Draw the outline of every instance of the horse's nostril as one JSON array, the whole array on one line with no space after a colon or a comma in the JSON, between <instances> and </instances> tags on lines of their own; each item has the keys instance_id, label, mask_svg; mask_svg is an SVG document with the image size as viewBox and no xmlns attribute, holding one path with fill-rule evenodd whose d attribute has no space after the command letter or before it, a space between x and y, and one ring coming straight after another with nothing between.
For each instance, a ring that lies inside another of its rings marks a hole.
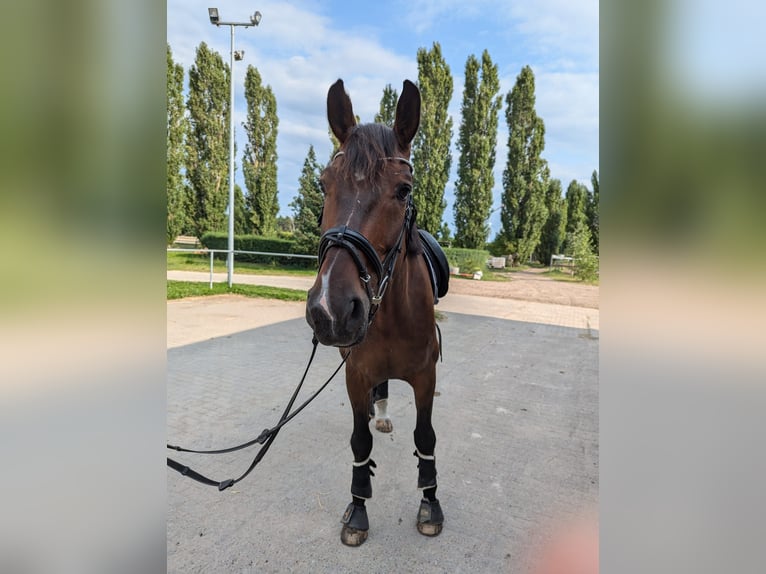
<instances>
[{"instance_id":1,"label":"horse's nostril","mask_svg":"<svg viewBox=\"0 0 766 574\"><path fill-rule=\"evenodd\" d=\"M353 321L358 321L362 319L364 315L364 306L360 298L353 298L350 302L350 309L349 318Z\"/></svg>"}]
</instances>

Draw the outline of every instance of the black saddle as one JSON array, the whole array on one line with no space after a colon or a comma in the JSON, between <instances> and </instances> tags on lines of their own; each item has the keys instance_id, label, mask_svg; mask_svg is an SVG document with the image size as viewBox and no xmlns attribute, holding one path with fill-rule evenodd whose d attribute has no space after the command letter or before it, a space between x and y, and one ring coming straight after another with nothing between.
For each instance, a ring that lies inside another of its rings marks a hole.
<instances>
[{"instance_id":1,"label":"black saddle","mask_svg":"<svg viewBox=\"0 0 766 574\"><path fill-rule=\"evenodd\" d=\"M449 265L445 254L442 248L437 241L431 234L424 230L418 229L423 249L423 254L428 267L434 296L434 304L438 303L439 298L447 295L449 284Z\"/></svg>"}]
</instances>

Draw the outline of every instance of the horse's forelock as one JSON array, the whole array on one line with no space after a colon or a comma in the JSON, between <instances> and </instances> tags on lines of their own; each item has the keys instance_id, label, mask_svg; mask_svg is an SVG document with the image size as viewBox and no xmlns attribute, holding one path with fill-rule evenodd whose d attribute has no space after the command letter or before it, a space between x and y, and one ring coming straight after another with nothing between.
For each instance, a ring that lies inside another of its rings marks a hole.
<instances>
[{"instance_id":1,"label":"horse's forelock","mask_svg":"<svg viewBox=\"0 0 766 574\"><path fill-rule=\"evenodd\" d=\"M366 183L372 185L382 172L384 164L381 160L387 157L391 157L396 154L396 139L392 129L382 124L362 124L354 127L345 142L341 165L339 165L339 175L344 178L355 179L361 179Z\"/></svg>"}]
</instances>

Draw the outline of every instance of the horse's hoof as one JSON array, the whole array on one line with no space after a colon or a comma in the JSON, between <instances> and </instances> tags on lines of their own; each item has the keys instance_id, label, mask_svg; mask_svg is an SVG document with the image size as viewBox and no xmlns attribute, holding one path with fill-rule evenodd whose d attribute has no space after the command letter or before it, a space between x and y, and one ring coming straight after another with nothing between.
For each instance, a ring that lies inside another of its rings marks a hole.
<instances>
[{"instance_id":1,"label":"horse's hoof","mask_svg":"<svg viewBox=\"0 0 766 574\"><path fill-rule=\"evenodd\" d=\"M341 542L345 545L354 547L359 546L366 541L368 534L368 530L360 530L344 525L341 531Z\"/></svg>"},{"instance_id":2,"label":"horse's hoof","mask_svg":"<svg viewBox=\"0 0 766 574\"><path fill-rule=\"evenodd\" d=\"M347 507L341 520L343 524L341 532L341 542L348 546L359 546L367 539L369 526L366 510L365 506L357 506L352 502Z\"/></svg>"},{"instance_id":3,"label":"horse's hoof","mask_svg":"<svg viewBox=\"0 0 766 574\"><path fill-rule=\"evenodd\" d=\"M441 533L443 525L444 517L438 500L430 501L424 498L421 502L418 513L417 528L420 533L426 536L436 536Z\"/></svg>"},{"instance_id":4,"label":"horse's hoof","mask_svg":"<svg viewBox=\"0 0 766 574\"><path fill-rule=\"evenodd\" d=\"M377 431L384 433L389 433L393 431L393 426L392 422L390 418L384 418L386 419L380 418L382 419L376 419L375 423L375 427Z\"/></svg>"},{"instance_id":5,"label":"horse's hoof","mask_svg":"<svg viewBox=\"0 0 766 574\"><path fill-rule=\"evenodd\" d=\"M441 533L443 525L441 524L422 523L418 523L417 526L418 531L423 535L431 537L436 536Z\"/></svg>"}]
</instances>

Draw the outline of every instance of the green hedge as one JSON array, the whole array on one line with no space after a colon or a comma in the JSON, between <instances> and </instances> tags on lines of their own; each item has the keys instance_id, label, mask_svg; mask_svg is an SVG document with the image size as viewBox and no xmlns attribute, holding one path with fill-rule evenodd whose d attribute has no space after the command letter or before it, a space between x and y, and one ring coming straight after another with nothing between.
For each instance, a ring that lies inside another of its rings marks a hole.
<instances>
[{"instance_id":1,"label":"green hedge","mask_svg":"<svg viewBox=\"0 0 766 574\"><path fill-rule=\"evenodd\" d=\"M267 237L252 235L234 235L234 250L276 253L296 253L295 240L272 237ZM203 235L200 239L201 244L208 249L228 250L228 234L221 232L211 232ZM281 264L287 263L287 259L283 257L276 258L272 256L245 254L237 254L235 260L259 263L273 263L275 259L279 259ZM313 260L289 259L290 265L300 261L302 266ZM227 257L225 253L215 254L222 258Z\"/></svg>"},{"instance_id":2,"label":"green hedge","mask_svg":"<svg viewBox=\"0 0 766 574\"><path fill-rule=\"evenodd\" d=\"M485 269L487 260L491 257L488 250L480 250L460 248L444 248L448 262L451 267L458 267L461 273L472 273L476 271Z\"/></svg>"}]
</instances>

